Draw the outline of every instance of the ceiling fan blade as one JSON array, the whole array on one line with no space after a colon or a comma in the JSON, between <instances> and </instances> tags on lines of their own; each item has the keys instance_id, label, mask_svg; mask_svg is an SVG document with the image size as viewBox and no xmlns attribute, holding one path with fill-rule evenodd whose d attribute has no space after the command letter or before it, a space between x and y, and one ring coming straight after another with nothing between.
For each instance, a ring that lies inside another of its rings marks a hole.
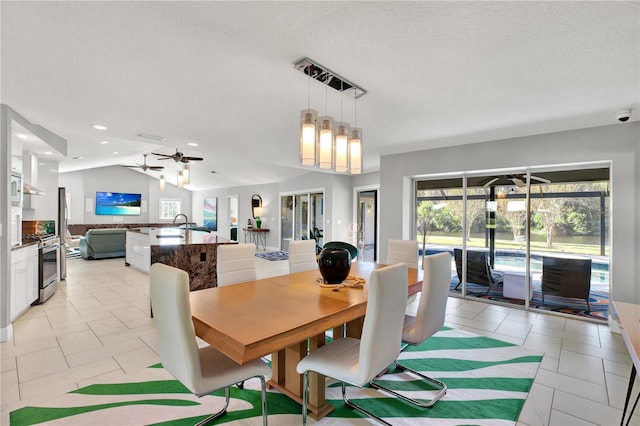
<instances>
[{"instance_id":1,"label":"ceiling fan blade","mask_svg":"<svg viewBox=\"0 0 640 426\"><path fill-rule=\"evenodd\" d=\"M552 182L548 179L543 178L535 176L532 175L531 178L533 180L535 180L541 183L545 183L548 184Z\"/></svg>"},{"instance_id":2,"label":"ceiling fan blade","mask_svg":"<svg viewBox=\"0 0 640 426\"><path fill-rule=\"evenodd\" d=\"M203 158L201 157L197 157L183 156L182 158L183 162L184 160L189 161L203 161Z\"/></svg>"},{"instance_id":3,"label":"ceiling fan blade","mask_svg":"<svg viewBox=\"0 0 640 426\"><path fill-rule=\"evenodd\" d=\"M158 153L154 153L152 152L151 154L162 157L171 158L173 157L173 155L169 155Z\"/></svg>"},{"instance_id":4,"label":"ceiling fan blade","mask_svg":"<svg viewBox=\"0 0 640 426\"><path fill-rule=\"evenodd\" d=\"M491 186L491 185L499 180L498 176L489 180L485 183L483 185L484 188Z\"/></svg>"},{"instance_id":5,"label":"ceiling fan blade","mask_svg":"<svg viewBox=\"0 0 640 426\"><path fill-rule=\"evenodd\" d=\"M148 169L153 170L163 170L164 168L164 166L148 166Z\"/></svg>"},{"instance_id":6,"label":"ceiling fan blade","mask_svg":"<svg viewBox=\"0 0 640 426\"><path fill-rule=\"evenodd\" d=\"M121 165L122 167L133 168L139 168L142 166L136 165Z\"/></svg>"}]
</instances>

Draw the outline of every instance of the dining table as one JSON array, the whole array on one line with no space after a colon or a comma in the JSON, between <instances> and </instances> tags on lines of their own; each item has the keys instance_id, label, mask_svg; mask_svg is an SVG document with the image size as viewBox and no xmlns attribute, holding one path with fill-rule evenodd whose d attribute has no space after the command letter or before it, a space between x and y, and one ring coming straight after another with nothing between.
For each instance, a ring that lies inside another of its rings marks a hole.
<instances>
[{"instance_id":1,"label":"dining table","mask_svg":"<svg viewBox=\"0 0 640 426\"><path fill-rule=\"evenodd\" d=\"M190 292L190 301L192 316L196 335L240 365L271 355L272 376L267 384L298 402L302 402L303 378L296 370L297 363L310 352L324 345L327 341L327 331L332 329L332 338L337 339L346 336L359 338L366 309L368 282L373 271L386 265L360 261L352 262L348 278L343 284L333 285L324 284L319 269L259 279L227 286L211 288ZM310 373L308 406L312 417L319 419L330 413L334 408L325 400L325 377L315 373ZM419 292L422 286L422 271L409 267L407 296Z\"/></svg>"}]
</instances>

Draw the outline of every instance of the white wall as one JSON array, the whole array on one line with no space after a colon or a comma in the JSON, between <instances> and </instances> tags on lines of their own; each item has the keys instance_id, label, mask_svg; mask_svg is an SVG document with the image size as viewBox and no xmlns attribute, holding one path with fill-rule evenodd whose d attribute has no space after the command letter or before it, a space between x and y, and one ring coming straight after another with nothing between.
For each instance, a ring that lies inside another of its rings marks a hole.
<instances>
[{"instance_id":1,"label":"white wall","mask_svg":"<svg viewBox=\"0 0 640 426\"><path fill-rule=\"evenodd\" d=\"M193 223L191 212L192 196L190 191L167 184L164 191L159 191L159 181L148 175L118 166L112 166L59 174L59 186L66 188L71 195L71 200L69 224L97 224L120 223L159 223L159 199L176 199L181 201L182 211ZM142 200L146 207L139 216L119 216L95 215L95 194L100 191L134 193L142 193ZM90 209L86 209L89 202Z\"/></svg>"},{"instance_id":2,"label":"white wall","mask_svg":"<svg viewBox=\"0 0 640 426\"><path fill-rule=\"evenodd\" d=\"M403 226L411 217L410 207L413 195L406 184L411 177L426 174L546 165L607 161L611 162L611 263L611 296L613 300L623 300L634 303L640 303L640 269L638 265L640 258L640 122L607 126L460 146L385 156L381 158L381 209L380 258L386 258L387 242L389 238L403 238Z\"/></svg>"}]
</instances>

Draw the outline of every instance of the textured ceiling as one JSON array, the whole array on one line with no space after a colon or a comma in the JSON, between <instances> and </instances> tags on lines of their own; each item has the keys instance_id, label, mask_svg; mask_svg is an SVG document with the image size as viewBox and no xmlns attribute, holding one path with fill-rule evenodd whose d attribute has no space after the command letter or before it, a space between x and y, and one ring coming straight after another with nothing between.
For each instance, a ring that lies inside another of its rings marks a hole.
<instances>
[{"instance_id":1,"label":"textured ceiling","mask_svg":"<svg viewBox=\"0 0 640 426\"><path fill-rule=\"evenodd\" d=\"M273 182L308 172L298 163L299 113L307 104L308 79L292 65L306 55L368 91L357 102L357 124L364 132L365 172L378 170L380 155L617 123L615 113L620 109L633 108L632 121L637 121L640 95L640 2L124 2L1 2L1 100L35 124L39 124L69 140L68 157L60 166L61 172L105 165L142 163L144 152L174 153L177 146L187 155L204 156L206 161L194 165L192 190ZM310 85L311 107L339 118L341 95L313 80ZM354 99L342 98L344 121L354 122ZM141 133L164 136L167 140L157 142L136 137ZM97 122L109 127L103 132L91 128ZM159 164L156 157L148 156L148 164Z\"/></svg>"}]
</instances>

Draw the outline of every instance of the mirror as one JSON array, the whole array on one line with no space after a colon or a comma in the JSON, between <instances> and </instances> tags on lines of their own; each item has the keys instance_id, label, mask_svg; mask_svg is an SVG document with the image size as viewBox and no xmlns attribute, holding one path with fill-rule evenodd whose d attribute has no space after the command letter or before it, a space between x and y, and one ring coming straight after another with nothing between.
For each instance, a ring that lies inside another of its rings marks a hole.
<instances>
[{"instance_id":1,"label":"mirror","mask_svg":"<svg viewBox=\"0 0 640 426\"><path fill-rule=\"evenodd\" d=\"M254 219L262 215L262 199L258 194L254 194L251 198L251 208L252 216ZM257 212L257 208L259 209Z\"/></svg>"}]
</instances>

